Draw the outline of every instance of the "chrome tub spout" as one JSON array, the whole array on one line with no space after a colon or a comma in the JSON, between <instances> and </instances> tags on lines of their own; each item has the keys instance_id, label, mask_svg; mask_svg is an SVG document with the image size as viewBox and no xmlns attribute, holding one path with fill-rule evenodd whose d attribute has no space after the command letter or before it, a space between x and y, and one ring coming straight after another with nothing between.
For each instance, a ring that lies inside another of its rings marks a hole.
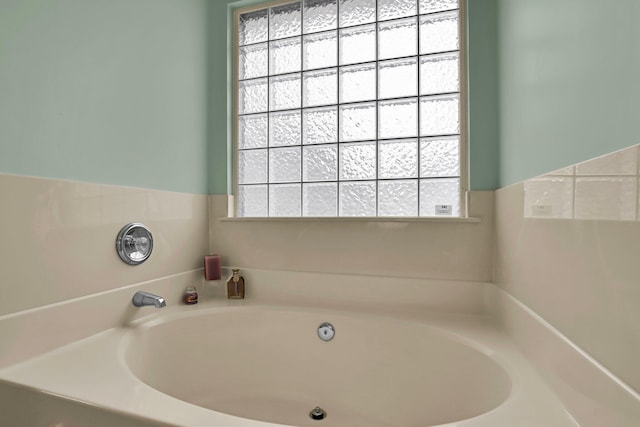
<instances>
[{"instance_id":1,"label":"chrome tub spout","mask_svg":"<svg viewBox=\"0 0 640 427\"><path fill-rule=\"evenodd\" d=\"M153 306L157 308L165 307L166 305L165 299L163 297L144 291L139 291L134 294L132 301L133 305L137 307L149 306Z\"/></svg>"}]
</instances>

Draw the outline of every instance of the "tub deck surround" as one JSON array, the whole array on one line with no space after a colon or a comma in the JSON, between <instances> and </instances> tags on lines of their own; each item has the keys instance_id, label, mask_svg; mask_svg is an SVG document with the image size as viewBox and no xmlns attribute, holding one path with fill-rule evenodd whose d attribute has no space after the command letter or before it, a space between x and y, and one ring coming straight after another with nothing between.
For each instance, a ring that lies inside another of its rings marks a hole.
<instances>
[{"instance_id":1,"label":"tub deck surround","mask_svg":"<svg viewBox=\"0 0 640 427\"><path fill-rule=\"evenodd\" d=\"M252 317L258 325L266 315L282 313L292 319L313 319L309 336L321 344L335 345L341 336L348 336L343 319L352 319L357 323L389 324L408 331L421 328L460 345L494 364L506 373L510 386L502 403L485 413L446 425L461 427L509 427L517 425L542 425L550 427L568 427L576 425L567 414L566 410L487 311L485 301L491 284L479 282L454 282L343 275L330 275L242 269L247 281L247 300L229 301L224 296L223 282L205 283L206 289L199 289L203 296L196 306L181 306L182 280L151 282L94 296L90 306L102 308L96 316L102 319L91 327L93 335L77 338L67 337L58 348L27 354L31 358L20 362L15 353L0 371L0 391L15 384L30 392L57 396L66 402L77 401L83 410L94 407L101 411L142 419L140 426L157 425L240 427L249 427L286 425L252 420L211 410L176 398L151 387L154 382L153 371L146 372L133 355L144 355L151 347L136 347L134 343L155 331L183 324L171 333L197 339L207 329L224 334L226 329L207 325L207 321L215 323L227 314L232 322L239 314L250 327ZM0 324L10 321L13 329L32 334L30 341L51 333L42 329L48 318L45 312L51 311L49 320L60 314L62 305L67 315L92 316L88 311L82 311L89 301L82 299L1 319ZM139 288L164 296L168 307L161 309L131 307L131 296ZM337 329L335 342L321 343L315 335L318 324L333 320ZM203 375L210 371L209 364L224 363L217 359L216 343L208 342L203 349L207 362L193 368ZM227 340L246 339L252 334L237 337L243 328L230 328ZM12 417L13 405L0 401L3 416ZM324 408L329 414L322 425L335 427L345 425L332 422L330 405ZM302 408L306 413L323 402L311 401ZM284 342L292 335L282 330L275 335ZM39 315L40 330L28 319ZM193 272L193 278L203 274L201 270ZM372 331L362 331L361 339L366 336ZM317 285L323 281L326 285L324 290ZM14 341L11 346L20 347L20 342ZM370 419L361 425L372 426ZM388 372L394 372L392 360ZM452 402L457 407L465 402Z\"/></svg>"},{"instance_id":2,"label":"tub deck surround","mask_svg":"<svg viewBox=\"0 0 640 427\"><path fill-rule=\"evenodd\" d=\"M0 378L11 383L16 383L112 411L178 426L190 426L251 427L292 425L270 423L248 419L210 410L172 397L145 384L129 368L127 358L127 350L136 335L166 322L190 320L190 330L181 329L181 333L198 333L199 316L222 315L224 311L250 313L259 321L261 313L281 310L290 315L296 312L295 308L265 306L248 301L239 306L227 301L212 301L193 307L170 307L163 313L153 313L125 327L110 330L65 346L43 355L0 371ZM492 360L507 372L512 384L506 400L496 408L476 417L446 425L461 427L487 427L523 425L542 425L550 427L575 427L574 423L522 355L515 349L506 335L496 330L494 323L480 316L463 316L443 313L434 315L405 312L398 317L398 322L406 322L407 326L415 323L435 329L445 336L471 347ZM319 319L330 317L343 316L344 312L327 309L317 309L314 313L306 309L303 314L315 316ZM217 364L215 346L208 342L208 363ZM357 319L390 319L356 312L346 314ZM329 415L322 425L337 427L345 424L331 422L331 406L327 408ZM206 366L190 367L205 376L209 370ZM301 411L305 412L313 408L311 400L308 405L301 405ZM361 424L356 422L353 426L372 426L370 419ZM454 407L466 402L453 402ZM11 408L3 408L6 416ZM270 355L255 355L260 358Z\"/></svg>"}]
</instances>

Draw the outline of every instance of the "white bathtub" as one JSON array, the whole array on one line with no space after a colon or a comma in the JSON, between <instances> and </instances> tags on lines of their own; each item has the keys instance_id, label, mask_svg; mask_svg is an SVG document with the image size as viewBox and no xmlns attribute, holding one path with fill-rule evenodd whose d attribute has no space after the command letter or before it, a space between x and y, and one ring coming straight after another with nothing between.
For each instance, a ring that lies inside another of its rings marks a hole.
<instances>
[{"instance_id":1,"label":"white bathtub","mask_svg":"<svg viewBox=\"0 0 640 427\"><path fill-rule=\"evenodd\" d=\"M393 304L345 304L345 310L333 301L316 301L316 295L298 305L279 305L254 289L253 297L240 302L217 298L188 307L171 301L180 295L171 296L168 308L126 309L122 325L76 341L30 359L0 369L0 405L6 426L80 427L127 426L241 427L284 426L353 427L364 426L423 427L441 425L453 427L576 427L576 423L504 332L470 300L482 295L483 284L446 283L446 292L432 293L427 282L416 289L427 289L433 299L420 297L420 301L449 300L444 313L403 303L400 310ZM56 399L31 412L12 390L16 385L39 396L52 396ZM317 338L316 329L323 322L332 322L336 331L335 338L327 343ZM328 413L323 421L311 420L307 414L318 405ZM121 291L123 303L129 304L131 290ZM348 289L338 299L349 299ZM452 296L460 292L469 300ZM86 308L87 301L77 302Z\"/></svg>"},{"instance_id":2,"label":"white bathtub","mask_svg":"<svg viewBox=\"0 0 640 427\"><path fill-rule=\"evenodd\" d=\"M196 313L183 313L140 325L126 336L126 364L137 377L152 388L184 401L225 414L286 425L303 426L423 427L451 423L479 416L501 405L510 395L512 382L504 367L491 356L491 350L447 330L439 329L422 322L399 320L355 313L261 307L207 309ZM328 321L334 326L336 334L332 341L322 341L317 334L318 325ZM321 421L310 419L309 412L317 406L326 411L327 417Z\"/></svg>"}]
</instances>

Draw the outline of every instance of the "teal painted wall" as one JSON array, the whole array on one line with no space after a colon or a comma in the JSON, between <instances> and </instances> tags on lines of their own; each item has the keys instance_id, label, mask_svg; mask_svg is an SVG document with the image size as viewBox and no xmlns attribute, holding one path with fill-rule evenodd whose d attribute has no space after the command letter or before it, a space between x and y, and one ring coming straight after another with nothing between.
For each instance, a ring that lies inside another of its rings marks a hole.
<instances>
[{"instance_id":1,"label":"teal painted wall","mask_svg":"<svg viewBox=\"0 0 640 427\"><path fill-rule=\"evenodd\" d=\"M207 40L207 0L0 0L0 172L203 194L207 192Z\"/></svg>"},{"instance_id":2,"label":"teal painted wall","mask_svg":"<svg viewBox=\"0 0 640 427\"><path fill-rule=\"evenodd\" d=\"M467 0L467 37L468 101L468 157L470 190L492 190L497 188L499 184L499 125L498 66L498 49L497 0Z\"/></svg>"},{"instance_id":3,"label":"teal painted wall","mask_svg":"<svg viewBox=\"0 0 640 427\"><path fill-rule=\"evenodd\" d=\"M231 152L230 85L232 80L229 62L231 7L260 2L224 0L1 0L0 5L0 172L198 193L225 194L232 190ZM492 189L640 142L633 132L640 115L633 102L640 97L637 80L640 70L640 1L616 0L614 4L592 0L468 0L469 161L471 190Z\"/></svg>"},{"instance_id":4,"label":"teal painted wall","mask_svg":"<svg viewBox=\"0 0 640 427\"><path fill-rule=\"evenodd\" d=\"M637 128L640 121L640 109L637 104L640 94L640 2L636 0L498 0L500 127L500 185L503 186L635 144L640 143Z\"/></svg>"}]
</instances>

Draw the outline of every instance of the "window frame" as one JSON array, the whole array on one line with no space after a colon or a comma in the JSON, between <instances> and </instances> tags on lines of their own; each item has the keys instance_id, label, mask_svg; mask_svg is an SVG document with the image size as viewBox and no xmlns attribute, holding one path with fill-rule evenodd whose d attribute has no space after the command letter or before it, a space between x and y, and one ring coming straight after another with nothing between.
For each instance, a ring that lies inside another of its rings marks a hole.
<instances>
[{"instance_id":1,"label":"window frame","mask_svg":"<svg viewBox=\"0 0 640 427\"><path fill-rule=\"evenodd\" d=\"M459 74L459 170L459 216L359 216L340 216L338 211L335 216L316 217L303 215L287 217L277 216L251 217L238 217L238 198L234 196L229 208L229 216L238 219L278 220L288 219L299 220L364 220L368 221L385 220L404 220L461 219L469 218L467 194L469 190L469 168L468 105L469 99L468 82L467 19L467 9L466 0L458 0ZM232 141L231 145L232 153L232 194L237 197L239 190L239 97L239 54L240 50L239 41L240 15L282 5L299 2L304 8L304 0L274 0L261 2L248 6L231 7L232 20L232 45L231 49L232 69L231 119ZM420 64L420 52L415 56ZM420 95L418 87L417 99L419 103ZM417 135L418 142L422 136ZM376 77L376 85L380 82ZM373 102L380 102L379 98ZM338 147L341 142L337 141ZM420 15L418 10L418 19Z\"/></svg>"}]
</instances>

